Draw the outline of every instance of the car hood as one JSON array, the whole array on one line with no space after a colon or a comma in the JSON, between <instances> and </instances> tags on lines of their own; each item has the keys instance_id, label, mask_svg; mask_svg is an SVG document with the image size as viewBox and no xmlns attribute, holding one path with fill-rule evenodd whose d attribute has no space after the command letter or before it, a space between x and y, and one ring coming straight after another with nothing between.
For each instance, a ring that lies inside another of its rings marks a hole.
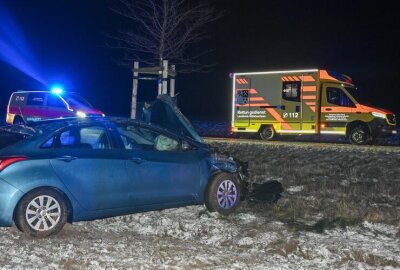
<instances>
[{"instance_id":1,"label":"car hood","mask_svg":"<svg viewBox=\"0 0 400 270\"><path fill-rule=\"evenodd\" d=\"M181 112L176 105L175 101L167 95L160 95L155 102L151 105L150 110L151 111L150 118L150 122L168 130L179 135L201 143L203 143L202 139L195 130L188 119Z\"/></svg>"}]
</instances>

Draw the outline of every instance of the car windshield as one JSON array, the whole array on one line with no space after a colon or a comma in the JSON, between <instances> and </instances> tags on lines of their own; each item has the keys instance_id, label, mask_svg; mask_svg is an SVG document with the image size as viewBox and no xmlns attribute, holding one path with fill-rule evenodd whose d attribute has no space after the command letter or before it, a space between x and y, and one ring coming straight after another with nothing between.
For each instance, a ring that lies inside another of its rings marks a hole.
<instances>
[{"instance_id":1,"label":"car windshield","mask_svg":"<svg viewBox=\"0 0 400 270\"><path fill-rule=\"evenodd\" d=\"M0 127L0 132L14 134L20 134L24 135L29 136L35 135L37 132L37 130L31 127L24 125L11 125L13 126L8 126Z\"/></svg>"},{"instance_id":2,"label":"car windshield","mask_svg":"<svg viewBox=\"0 0 400 270\"><path fill-rule=\"evenodd\" d=\"M93 107L90 103L80 96L76 94L72 93L67 93L63 95L62 94L62 98L70 105L68 106L77 107L84 107L93 108Z\"/></svg>"},{"instance_id":3,"label":"car windshield","mask_svg":"<svg viewBox=\"0 0 400 270\"><path fill-rule=\"evenodd\" d=\"M30 127L23 125L12 125L14 126L10 126L0 127L0 149L2 149L8 146L18 143L18 142L31 137L37 133L38 132L34 129Z\"/></svg>"},{"instance_id":4,"label":"car windshield","mask_svg":"<svg viewBox=\"0 0 400 270\"><path fill-rule=\"evenodd\" d=\"M36 122L32 122L28 124L24 124L7 126L0 127L0 132L2 133L15 134L20 134L25 136L26 137L30 137L53 131L69 125L69 122L55 119L54 120L40 121Z\"/></svg>"}]
</instances>

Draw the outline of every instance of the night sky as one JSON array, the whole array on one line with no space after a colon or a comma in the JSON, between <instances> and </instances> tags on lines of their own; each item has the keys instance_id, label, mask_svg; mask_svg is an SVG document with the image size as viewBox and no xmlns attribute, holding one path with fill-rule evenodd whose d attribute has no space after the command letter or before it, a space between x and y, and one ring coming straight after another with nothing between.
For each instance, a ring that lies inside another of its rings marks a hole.
<instances>
[{"instance_id":1,"label":"night sky","mask_svg":"<svg viewBox=\"0 0 400 270\"><path fill-rule=\"evenodd\" d=\"M358 87L362 101L372 105L400 113L400 89L399 85L400 47L399 43L400 17L397 10L385 1L368 4L364 1L298 1L238 0L213 0L212 4L220 11L225 10L225 16L205 29L211 38L196 47L205 49L214 48L214 52L205 57L204 62L218 63L211 73L178 75L177 90L180 94L179 104L183 112L192 119L213 120L230 120L231 90L230 72L281 70L303 68L325 68L350 75ZM0 0L0 51L0 101L0 112L4 117L9 96L16 89L32 90L49 88L52 83L61 83L68 89L79 93L108 115L128 116L130 111L131 75L130 69L115 65L115 60L121 55L106 47L105 34L127 25L109 9L118 2L111 0L36 0ZM155 97L157 90L154 82L140 82L139 102ZM12 53L5 52L5 44L12 44L12 51L19 52L22 58L13 57Z\"/></svg>"}]
</instances>

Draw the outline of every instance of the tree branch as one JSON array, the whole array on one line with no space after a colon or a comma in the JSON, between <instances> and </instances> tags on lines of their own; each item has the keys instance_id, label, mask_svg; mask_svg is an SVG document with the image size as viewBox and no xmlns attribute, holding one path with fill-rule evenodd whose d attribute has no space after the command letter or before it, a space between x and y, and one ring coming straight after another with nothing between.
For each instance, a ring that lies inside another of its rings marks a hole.
<instances>
[{"instance_id":1,"label":"tree branch","mask_svg":"<svg viewBox=\"0 0 400 270\"><path fill-rule=\"evenodd\" d=\"M123 59L119 62L131 62L137 60L149 65L160 65L161 61L165 59L170 61L171 64L175 64L180 72L192 72L204 71L216 65L214 64L201 64L200 58L214 50L206 49L196 53L194 50L189 50L191 46L205 40L210 37L204 33L204 27L222 17L223 13L218 13L206 3L187 0L119 0L120 5L111 9L117 14L126 19L130 25L129 30L120 30L113 34L106 34L108 41L106 46L110 48L117 49L123 52Z\"/></svg>"}]
</instances>

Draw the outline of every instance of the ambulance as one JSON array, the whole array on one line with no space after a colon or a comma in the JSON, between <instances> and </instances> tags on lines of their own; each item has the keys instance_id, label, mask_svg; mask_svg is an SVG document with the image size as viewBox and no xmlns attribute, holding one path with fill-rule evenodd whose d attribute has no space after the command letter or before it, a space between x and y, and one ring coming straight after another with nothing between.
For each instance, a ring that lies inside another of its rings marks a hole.
<instances>
[{"instance_id":1,"label":"ambulance","mask_svg":"<svg viewBox=\"0 0 400 270\"><path fill-rule=\"evenodd\" d=\"M232 115L232 133L236 134L245 133L259 134L262 140L273 140L276 135L297 135L308 134L339 135L344 136L353 144L360 145L372 142L375 138L396 134L396 116L390 111L360 104L351 94L356 90L350 77L327 70L309 69L303 70L237 73L232 74L233 82Z\"/></svg>"}]
</instances>

